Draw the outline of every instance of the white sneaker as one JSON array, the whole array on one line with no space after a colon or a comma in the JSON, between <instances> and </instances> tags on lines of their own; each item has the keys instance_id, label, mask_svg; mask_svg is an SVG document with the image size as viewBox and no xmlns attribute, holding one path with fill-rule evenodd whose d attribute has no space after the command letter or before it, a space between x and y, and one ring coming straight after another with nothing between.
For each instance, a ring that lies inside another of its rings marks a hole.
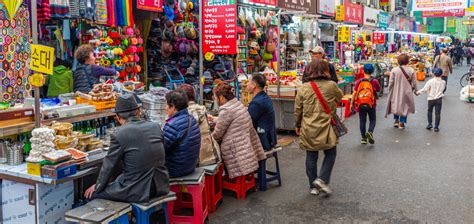
<instances>
[{"instance_id":1,"label":"white sneaker","mask_svg":"<svg viewBox=\"0 0 474 224\"><path fill-rule=\"evenodd\" d=\"M314 188L311 188L310 190L310 194L315 195L319 195L319 193L320 193L318 189Z\"/></svg>"},{"instance_id":2,"label":"white sneaker","mask_svg":"<svg viewBox=\"0 0 474 224\"><path fill-rule=\"evenodd\" d=\"M321 191L327 194L332 194L332 190L331 189L324 181L320 179L316 179L313 183L313 184L317 190Z\"/></svg>"}]
</instances>

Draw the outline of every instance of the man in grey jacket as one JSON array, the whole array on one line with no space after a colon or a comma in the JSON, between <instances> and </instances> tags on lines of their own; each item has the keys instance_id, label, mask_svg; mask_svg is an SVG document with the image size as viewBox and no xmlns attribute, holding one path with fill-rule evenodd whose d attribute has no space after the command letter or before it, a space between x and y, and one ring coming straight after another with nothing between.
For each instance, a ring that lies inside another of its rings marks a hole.
<instances>
[{"instance_id":1,"label":"man in grey jacket","mask_svg":"<svg viewBox=\"0 0 474 224\"><path fill-rule=\"evenodd\" d=\"M116 113L118 122L122 125L111 136L111 143L107 156L104 158L102 167L96 184L87 189L85 193L86 198L99 198L117 201L130 202L146 202L155 197L166 195L169 191L169 178L167 169L165 165L165 153L161 128L158 124L139 119L140 111L140 106L133 95L123 95L118 98L114 112ZM122 172L114 181L108 181L119 167L120 162L123 164Z\"/></svg>"},{"instance_id":2,"label":"man in grey jacket","mask_svg":"<svg viewBox=\"0 0 474 224\"><path fill-rule=\"evenodd\" d=\"M433 69L436 68L440 68L443 70L443 74L441 77L446 83L447 85L448 80L448 76L453 73L453 64L452 60L448 55L448 49L446 48L445 47L442 51L441 55L437 56L433 64L434 65ZM447 89L445 86L444 92L446 92L446 88Z\"/></svg>"}]
</instances>

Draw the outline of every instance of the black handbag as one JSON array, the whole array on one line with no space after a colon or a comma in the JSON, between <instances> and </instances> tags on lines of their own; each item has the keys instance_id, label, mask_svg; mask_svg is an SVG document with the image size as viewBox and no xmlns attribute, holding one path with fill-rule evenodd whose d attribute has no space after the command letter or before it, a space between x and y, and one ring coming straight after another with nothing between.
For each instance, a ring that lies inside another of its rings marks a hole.
<instances>
[{"instance_id":1,"label":"black handbag","mask_svg":"<svg viewBox=\"0 0 474 224\"><path fill-rule=\"evenodd\" d=\"M340 137L348 133L348 130L344 123L343 124L341 120L337 114L332 114L329 107L327 103L323 97L319 89L316 84L312 81L310 82L315 93L318 99L326 113L330 116L333 129L337 137Z\"/></svg>"}]
</instances>

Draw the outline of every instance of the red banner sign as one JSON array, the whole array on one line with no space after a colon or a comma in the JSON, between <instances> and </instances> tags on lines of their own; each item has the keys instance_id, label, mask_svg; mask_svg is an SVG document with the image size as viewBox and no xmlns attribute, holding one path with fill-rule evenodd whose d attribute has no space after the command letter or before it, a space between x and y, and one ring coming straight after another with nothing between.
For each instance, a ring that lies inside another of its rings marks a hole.
<instances>
[{"instance_id":1,"label":"red banner sign","mask_svg":"<svg viewBox=\"0 0 474 224\"><path fill-rule=\"evenodd\" d=\"M143 10L153 11L158 12L162 12L163 10L162 0L137 0L137 8Z\"/></svg>"},{"instance_id":2,"label":"red banner sign","mask_svg":"<svg viewBox=\"0 0 474 224\"><path fill-rule=\"evenodd\" d=\"M237 54L237 6L234 4L230 5L218 6L209 6L205 3L203 6L203 16L202 21L203 31L203 53L211 52L215 54Z\"/></svg>"},{"instance_id":3,"label":"red banner sign","mask_svg":"<svg viewBox=\"0 0 474 224\"><path fill-rule=\"evenodd\" d=\"M385 34L383 33L374 32L373 35L373 39L372 39L374 44L385 44Z\"/></svg>"},{"instance_id":4,"label":"red banner sign","mask_svg":"<svg viewBox=\"0 0 474 224\"><path fill-rule=\"evenodd\" d=\"M348 23L359 24L363 24L363 7L362 5L354 4L347 0L345 0L344 4L345 10L345 14L344 21Z\"/></svg>"},{"instance_id":5,"label":"red banner sign","mask_svg":"<svg viewBox=\"0 0 474 224\"><path fill-rule=\"evenodd\" d=\"M423 11L422 13L422 17L447 17L451 16L462 17L465 15L465 10L463 9L454 9L452 10L431 11Z\"/></svg>"},{"instance_id":6,"label":"red banner sign","mask_svg":"<svg viewBox=\"0 0 474 224\"><path fill-rule=\"evenodd\" d=\"M277 1L275 0L247 0L248 3L252 3L257 4L268 6L276 7L277 3Z\"/></svg>"}]
</instances>

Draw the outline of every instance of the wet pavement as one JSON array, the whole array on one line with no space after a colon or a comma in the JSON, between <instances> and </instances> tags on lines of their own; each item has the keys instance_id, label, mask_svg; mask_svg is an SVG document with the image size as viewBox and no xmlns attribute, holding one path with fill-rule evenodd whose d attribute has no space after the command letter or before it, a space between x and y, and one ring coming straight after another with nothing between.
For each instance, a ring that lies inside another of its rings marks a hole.
<instances>
[{"instance_id":1,"label":"wet pavement","mask_svg":"<svg viewBox=\"0 0 474 224\"><path fill-rule=\"evenodd\" d=\"M310 195L305 170L305 152L299 149L297 142L285 147L279 155L283 186L278 187L274 184L270 184L268 191L250 193L246 200L237 200L229 192L215 214L210 214L209 223L474 223L474 105L459 101L459 78L468 71L468 67L455 67L455 73L449 77L447 94L443 101L442 118L439 133L425 130L427 105L426 94L416 98L416 114L409 116L406 131L392 128L393 118L384 118L386 103L386 93L379 101L375 133L376 145L360 145L360 135L358 129L358 116L352 116L345 122L351 132L342 138L338 148L338 154L333 172L331 186L334 192L330 198ZM420 81L419 88L425 83Z\"/></svg>"}]
</instances>

